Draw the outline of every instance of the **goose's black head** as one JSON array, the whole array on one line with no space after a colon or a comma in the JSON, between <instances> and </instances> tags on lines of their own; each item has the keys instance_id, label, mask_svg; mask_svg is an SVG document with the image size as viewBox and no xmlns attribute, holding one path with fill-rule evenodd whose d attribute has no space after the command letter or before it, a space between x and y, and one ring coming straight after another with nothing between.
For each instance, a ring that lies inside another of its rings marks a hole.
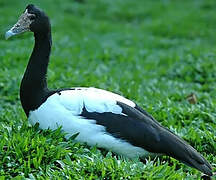
<instances>
[{"instance_id":1,"label":"goose's black head","mask_svg":"<svg viewBox=\"0 0 216 180\"><path fill-rule=\"evenodd\" d=\"M23 13L20 17L18 21L10 30L6 32L5 36L6 38L7 39L12 36L28 31L31 31L37 34L41 34L48 33L50 30L51 29L49 19L47 15L41 10L35 6L31 4L29 5L28 5Z\"/></svg>"}]
</instances>

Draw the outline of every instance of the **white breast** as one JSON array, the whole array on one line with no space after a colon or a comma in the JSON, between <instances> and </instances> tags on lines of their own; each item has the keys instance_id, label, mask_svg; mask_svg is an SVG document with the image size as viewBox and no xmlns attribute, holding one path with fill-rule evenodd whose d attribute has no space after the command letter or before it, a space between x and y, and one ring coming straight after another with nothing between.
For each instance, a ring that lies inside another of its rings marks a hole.
<instances>
[{"instance_id":1,"label":"white breast","mask_svg":"<svg viewBox=\"0 0 216 180\"><path fill-rule=\"evenodd\" d=\"M82 142L86 142L88 145L101 147L132 158L139 156L146 156L151 154L139 147L136 147L127 142L120 139L114 138L111 134L107 133L105 127L97 124L95 120L85 119L82 117L80 115L84 106L88 112L110 112L118 114L122 114L122 108L116 104L116 100L122 102L133 107L136 105L133 102L121 96L107 91L94 88L81 88L81 90L69 90L61 91L60 94L56 93L49 97L39 108L35 110L30 112L29 117L29 122L33 125L38 122L41 129L55 129L61 126L63 131L67 132L66 139L76 133L80 133L76 138L76 140Z\"/></svg>"}]
</instances>

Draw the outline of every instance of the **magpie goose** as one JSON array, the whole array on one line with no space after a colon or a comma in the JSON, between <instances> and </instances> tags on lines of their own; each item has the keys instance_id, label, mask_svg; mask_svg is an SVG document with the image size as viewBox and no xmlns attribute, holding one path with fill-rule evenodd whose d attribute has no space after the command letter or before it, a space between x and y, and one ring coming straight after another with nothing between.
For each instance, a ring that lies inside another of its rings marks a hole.
<instances>
[{"instance_id":1,"label":"magpie goose","mask_svg":"<svg viewBox=\"0 0 216 180\"><path fill-rule=\"evenodd\" d=\"M34 32L35 44L22 80L20 90L20 97L22 106L31 124L39 123L41 129L51 128L49 129L55 129L61 126L63 131L67 132L66 139L76 133L80 133L76 138L76 141L85 142L90 145L107 149L119 154L132 158L138 157L143 158L154 155L163 154L170 156L210 176L212 175L211 166L203 156L198 153L195 149L169 130L161 126L154 118L132 101L111 92L95 88L74 88L54 90L48 89L47 84L46 77L52 43L51 34L51 27L48 16L41 10L33 5L28 5L16 24L5 34L6 39L12 36L28 31Z\"/></svg>"}]
</instances>

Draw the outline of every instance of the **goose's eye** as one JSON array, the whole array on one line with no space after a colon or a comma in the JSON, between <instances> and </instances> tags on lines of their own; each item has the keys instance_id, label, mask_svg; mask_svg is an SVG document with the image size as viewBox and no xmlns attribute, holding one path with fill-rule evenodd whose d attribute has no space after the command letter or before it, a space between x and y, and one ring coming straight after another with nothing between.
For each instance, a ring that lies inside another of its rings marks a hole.
<instances>
[{"instance_id":1,"label":"goose's eye","mask_svg":"<svg viewBox=\"0 0 216 180\"><path fill-rule=\"evenodd\" d=\"M32 14L28 15L28 16L31 21L36 19L36 15L35 14Z\"/></svg>"}]
</instances>

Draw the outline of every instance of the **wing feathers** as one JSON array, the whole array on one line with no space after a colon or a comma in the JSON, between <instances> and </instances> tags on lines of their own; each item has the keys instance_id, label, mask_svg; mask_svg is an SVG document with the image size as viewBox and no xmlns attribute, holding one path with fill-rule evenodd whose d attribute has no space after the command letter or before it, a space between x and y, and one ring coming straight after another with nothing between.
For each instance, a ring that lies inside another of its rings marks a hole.
<instances>
[{"instance_id":1,"label":"wing feathers","mask_svg":"<svg viewBox=\"0 0 216 180\"><path fill-rule=\"evenodd\" d=\"M160 125L159 131L161 132L160 135L160 141L158 144L158 149L162 150L161 153L165 153L165 154L175 158L176 159L188 165L197 169L210 176L212 176L212 170L211 166L208 161L191 146L189 144L166 128L164 128ZM154 117L149 117L157 124L159 123L152 118ZM140 108L136 108L138 109L142 112L146 112ZM143 114L146 115L146 114L147 113Z\"/></svg>"},{"instance_id":2,"label":"wing feathers","mask_svg":"<svg viewBox=\"0 0 216 180\"><path fill-rule=\"evenodd\" d=\"M138 106L134 108L125 104L121 102L116 102L122 109L122 113L128 116L124 116L120 114L115 114L106 112L102 113L93 112L95 113L90 113L84 109L81 115L82 116L88 119L95 119L97 124L103 125L109 133L118 138L123 139L129 142L134 146L141 147L146 150L153 153L165 154L170 156L186 164L199 170L208 175L212 176L211 168L210 164L190 145L167 129L162 127L159 123L146 113L143 113Z\"/></svg>"},{"instance_id":3,"label":"wing feathers","mask_svg":"<svg viewBox=\"0 0 216 180\"><path fill-rule=\"evenodd\" d=\"M104 127L104 133L107 133L118 139L128 142L135 147L143 148L145 150L154 153L162 153L173 157L203 172L208 175L212 175L210 164L190 145L167 129L161 126L154 118L141 108L129 100L116 94L110 93L110 92L94 88L79 88L79 92L76 89L63 91L59 94L55 94L49 97L48 101L53 98L54 102L59 101L64 108L71 112L73 118L86 118L86 121L92 120L102 127Z\"/></svg>"}]
</instances>

